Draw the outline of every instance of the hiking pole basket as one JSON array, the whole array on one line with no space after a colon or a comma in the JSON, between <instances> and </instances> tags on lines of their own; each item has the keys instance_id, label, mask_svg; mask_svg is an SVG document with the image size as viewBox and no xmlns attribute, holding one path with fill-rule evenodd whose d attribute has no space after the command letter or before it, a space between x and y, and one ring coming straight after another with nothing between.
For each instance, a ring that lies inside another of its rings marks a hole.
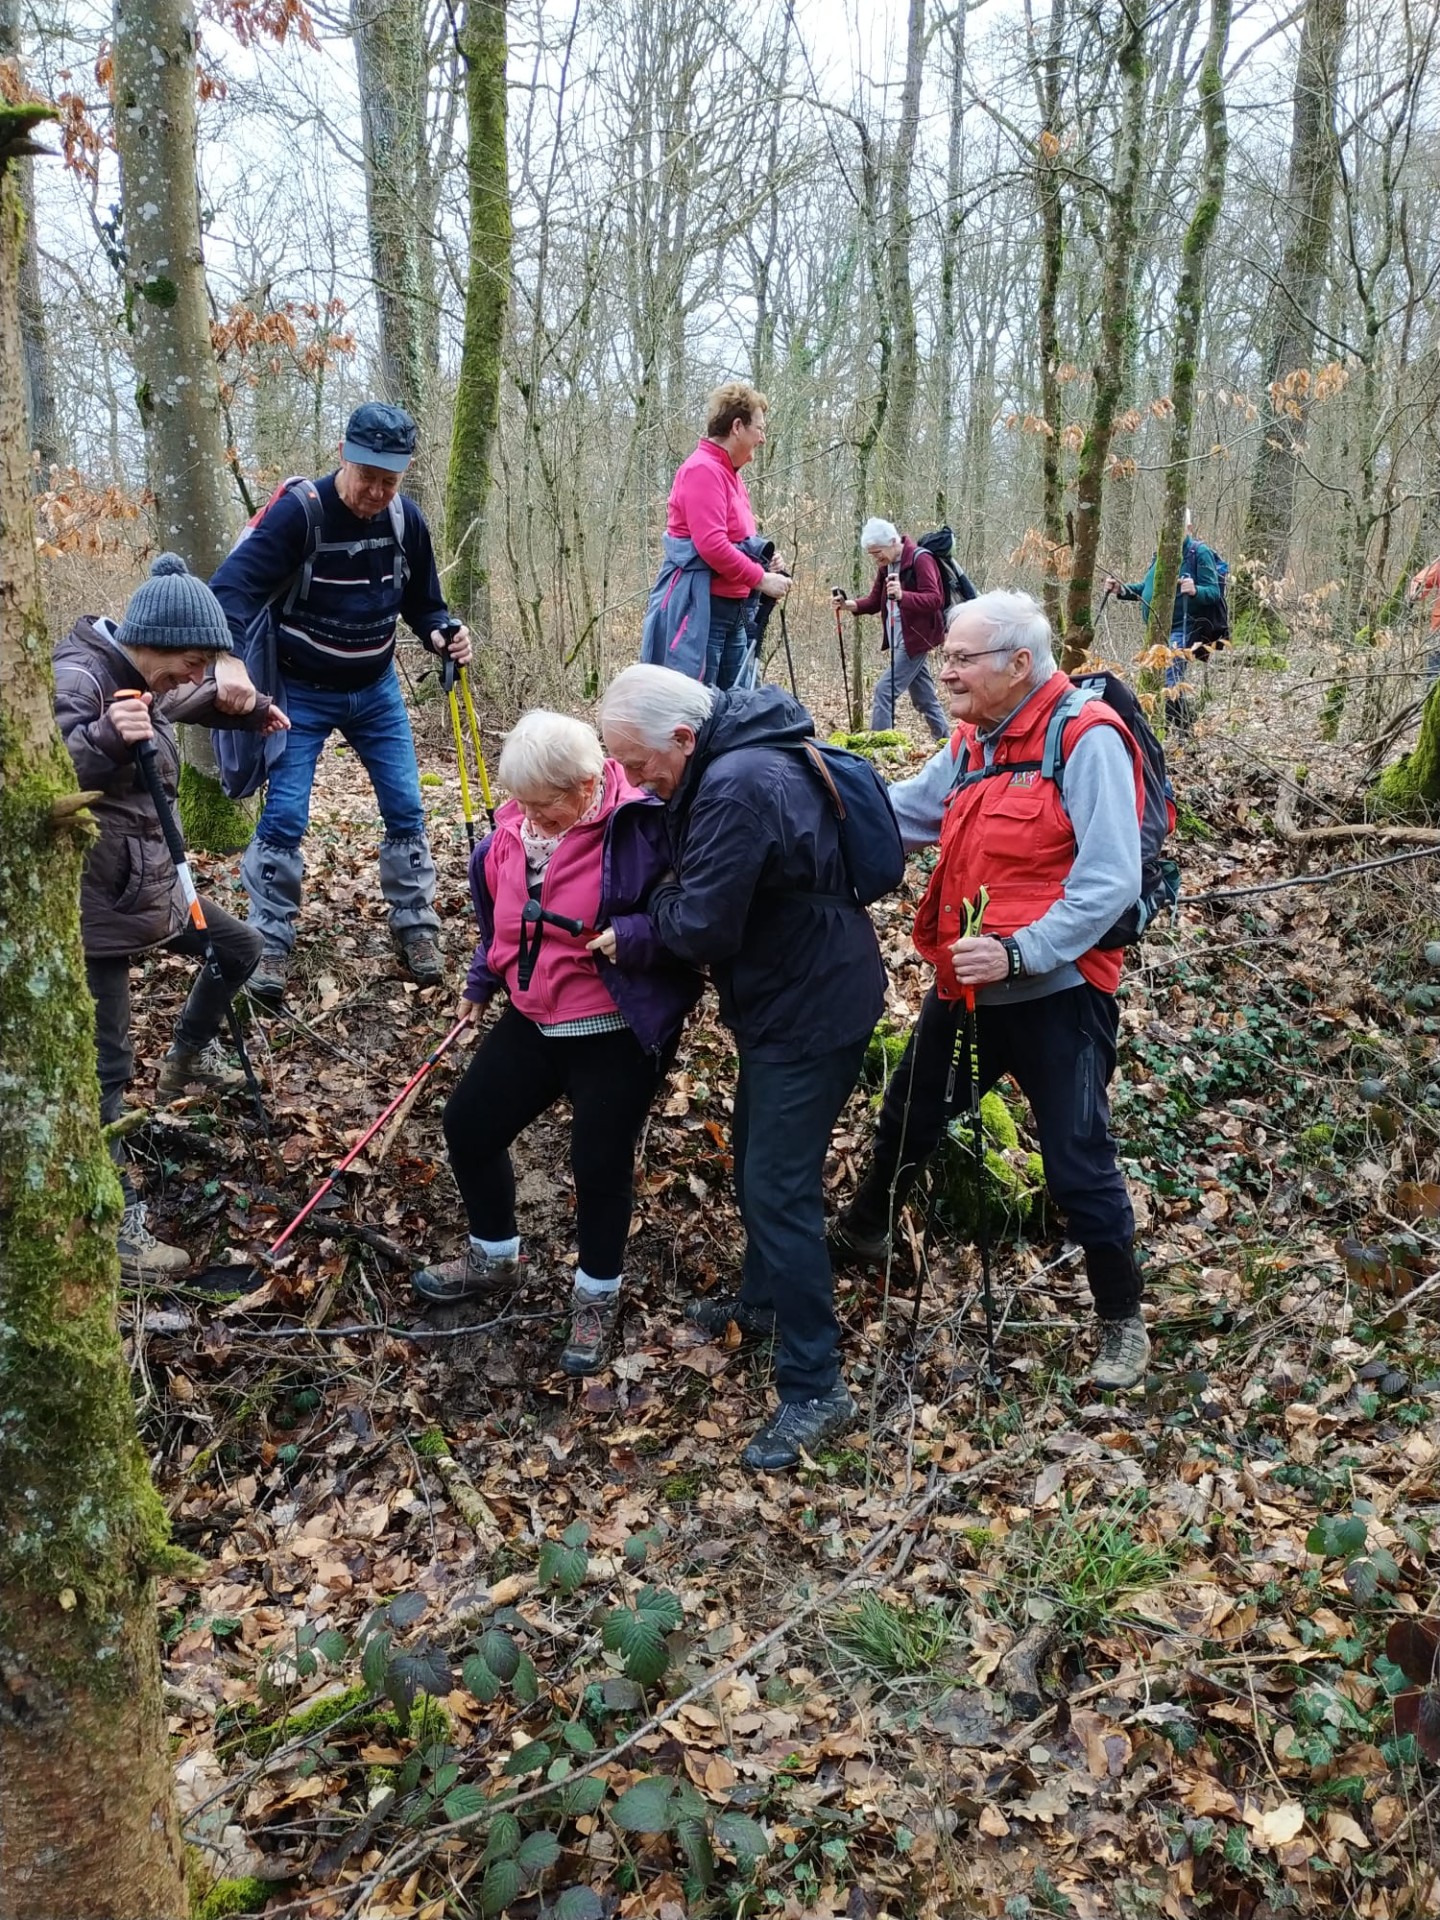
<instances>
[{"instance_id":1,"label":"hiking pole basket","mask_svg":"<svg viewBox=\"0 0 1440 1920\"><path fill-rule=\"evenodd\" d=\"M151 798L179 882L189 918L202 943L203 964L217 985L225 991L227 1024L262 1131L267 1139L273 1136L260 1085L253 1068L234 1001L234 993L225 980L189 866L183 837L162 785L154 739L138 742L135 751L141 776Z\"/></svg>"}]
</instances>

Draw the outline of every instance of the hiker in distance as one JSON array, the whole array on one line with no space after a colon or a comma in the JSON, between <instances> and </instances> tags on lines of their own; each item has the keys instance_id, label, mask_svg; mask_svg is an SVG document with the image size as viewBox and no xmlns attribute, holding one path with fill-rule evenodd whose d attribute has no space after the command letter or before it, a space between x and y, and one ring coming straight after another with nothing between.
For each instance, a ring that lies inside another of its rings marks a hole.
<instances>
[{"instance_id":1,"label":"hiker in distance","mask_svg":"<svg viewBox=\"0 0 1440 1920\"><path fill-rule=\"evenodd\" d=\"M508 1001L445 1107L444 1127L451 1165L467 1213L470 1240L458 1257L415 1273L414 1290L427 1305L504 1295L520 1284L520 1250L510 1145L524 1128L565 1096L571 1105L571 1159L575 1182L579 1260L570 1301L570 1333L558 1363L569 1375L593 1374L607 1361L619 1314L623 1259L631 1220L636 1149L652 1100L670 1065L681 1027L703 988L700 975L662 948L644 911L646 897L671 860L662 808L606 757L591 726L558 712L532 711L509 733L499 761L499 776L513 795L497 813L495 830L472 854L469 877L481 934L460 1006L472 1021L503 986Z\"/></svg>"},{"instance_id":2,"label":"hiker in distance","mask_svg":"<svg viewBox=\"0 0 1440 1920\"><path fill-rule=\"evenodd\" d=\"M836 596L841 609L855 616L882 615L882 644L888 656L875 687L870 723L874 732L895 727L899 696L907 691L935 741L947 739L950 730L930 672L928 656L943 644L946 594L936 559L883 518L870 518L861 530L860 545L878 569L870 593L861 600ZM895 645L897 625L900 644Z\"/></svg>"},{"instance_id":3,"label":"hiker in distance","mask_svg":"<svg viewBox=\"0 0 1440 1920\"><path fill-rule=\"evenodd\" d=\"M1229 630L1219 564L1211 548L1194 538L1192 517L1187 507L1180 574L1168 629L1170 656L1164 675L1167 718L1182 728L1191 717L1184 690L1191 653L1203 659L1210 646L1223 641ZM1159 634L1152 624L1152 603L1158 554L1153 555L1144 579L1127 585L1108 575L1102 583L1105 591L1122 601L1139 602L1152 641L1158 641Z\"/></svg>"},{"instance_id":4,"label":"hiker in distance","mask_svg":"<svg viewBox=\"0 0 1440 1920\"><path fill-rule=\"evenodd\" d=\"M1049 718L1072 684L1056 665L1048 620L1028 594L996 591L952 609L939 674L958 727L918 775L889 789L906 847L939 844L939 858L915 922L914 944L937 972L881 1107L871 1159L851 1204L831 1228L835 1257L883 1264L896 1220L948 1120L970 1106L968 1052L957 1044L965 988L974 989L982 1092L1009 1073L1031 1103L1050 1194L1081 1247L1099 1324L1099 1353L1087 1377L1103 1388L1131 1387L1143 1377L1151 1346L1140 1311L1142 1281L1133 1252L1134 1216L1110 1130L1107 1089L1116 1061L1121 950L1103 944L1115 921L1140 898L1143 767L1140 751L1119 718L1098 699L1085 702L1063 728L1063 788L1038 773ZM988 890L981 937L962 938L966 902L976 902ZM948 1110L944 1092L954 1062L955 1080Z\"/></svg>"},{"instance_id":5,"label":"hiker in distance","mask_svg":"<svg viewBox=\"0 0 1440 1920\"><path fill-rule=\"evenodd\" d=\"M760 596L779 601L790 590L790 577L771 560L767 566L757 555L774 549L759 539L749 498L740 474L766 440L767 398L747 383L734 380L709 395L705 434L676 472L668 502L664 555L649 601L643 629L641 661L674 669L723 690L735 685L751 652L750 618Z\"/></svg>"},{"instance_id":6,"label":"hiker in distance","mask_svg":"<svg viewBox=\"0 0 1440 1920\"><path fill-rule=\"evenodd\" d=\"M101 793L91 807L99 835L88 855L81 887L81 924L88 985L95 1004L101 1121L117 1123L134 1069L129 972L134 957L161 948L199 956L204 950L202 935L189 924L180 886L151 798L137 775L136 748L153 740L163 789L174 803L180 764L176 722L280 732L289 725L285 714L234 665L217 681L215 666L232 654L232 642L224 612L204 582L190 575L178 555L161 554L119 621L82 615L54 655L57 720L82 789ZM228 1065L216 1040L234 994L256 968L262 945L259 933L206 898L202 909L223 977L223 987L204 969L192 985L158 1075L160 1094L175 1096L194 1084L223 1090L240 1084L243 1076ZM111 1150L120 1170L125 1206L119 1240L122 1278L136 1283L186 1271L191 1258L152 1235L120 1141Z\"/></svg>"},{"instance_id":7,"label":"hiker in distance","mask_svg":"<svg viewBox=\"0 0 1440 1920\"><path fill-rule=\"evenodd\" d=\"M694 1301L686 1311L691 1324L720 1337L732 1321L746 1338L778 1337L776 1380L780 1404L743 1451L743 1465L766 1472L787 1468L853 1423L855 1407L840 1375L833 1278L826 1248L822 1177L833 1124L853 1087L884 998L884 973L871 920L851 888L836 813L800 746L815 730L804 708L776 687L724 692L649 664L620 672L603 697L599 719L607 750L634 780L664 800L673 872L652 893L647 911L660 938L677 956L709 969L739 1056L733 1128L734 1181L746 1242L739 1290Z\"/></svg>"},{"instance_id":8,"label":"hiker in distance","mask_svg":"<svg viewBox=\"0 0 1440 1920\"><path fill-rule=\"evenodd\" d=\"M302 852L317 761L330 734L340 732L370 776L385 828L379 851L380 882L402 962L421 985L442 980L434 862L428 841L413 737L394 663L397 619L402 616L426 647L463 665L472 657L469 631L451 620L441 591L430 533L419 507L397 490L416 449L416 424L399 407L368 402L347 423L338 470L314 482L286 483L224 561L211 582L239 646L257 617L275 617L276 664L292 729L267 781L263 809L240 869L253 923L263 939L264 953L249 986L252 994L278 1002L285 989L302 899Z\"/></svg>"}]
</instances>

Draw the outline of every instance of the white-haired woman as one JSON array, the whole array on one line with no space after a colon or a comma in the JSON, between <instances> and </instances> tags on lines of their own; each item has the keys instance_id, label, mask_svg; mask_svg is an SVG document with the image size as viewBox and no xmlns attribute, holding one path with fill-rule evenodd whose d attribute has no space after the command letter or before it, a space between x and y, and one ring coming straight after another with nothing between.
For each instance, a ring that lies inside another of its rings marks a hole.
<instances>
[{"instance_id":1,"label":"white-haired woman","mask_svg":"<svg viewBox=\"0 0 1440 1920\"><path fill-rule=\"evenodd\" d=\"M871 728L878 731L894 727L899 696L907 691L935 740L948 738L949 726L929 670L928 656L944 642L945 589L936 559L888 521L874 516L861 528L860 545L878 568L870 594L859 600L841 597L837 588L837 604L854 616L883 613L882 644L889 654L873 696Z\"/></svg>"},{"instance_id":2,"label":"white-haired woman","mask_svg":"<svg viewBox=\"0 0 1440 1920\"><path fill-rule=\"evenodd\" d=\"M468 1215L469 1242L456 1258L418 1271L412 1282L422 1300L439 1304L504 1293L518 1285L520 1247L510 1146L522 1130L564 1095L572 1103L571 1160L576 1192L579 1262L570 1304L572 1326L559 1363L569 1374L589 1374L604 1366L618 1315L623 1257L632 1211L635 1150L651 1101L667 1070L684 1017L700 994L700 977L659 944L643 906L670 862L662 808L607 758L592 727L563 714L533 710L507 736L498 775L514 796L497 813L495 831L473 852L469 879L481 932L461 1004L472 1020L502 986L509 1000L446 1106L444 1125L451 1166Z\"/></svg>"}]
</instances>

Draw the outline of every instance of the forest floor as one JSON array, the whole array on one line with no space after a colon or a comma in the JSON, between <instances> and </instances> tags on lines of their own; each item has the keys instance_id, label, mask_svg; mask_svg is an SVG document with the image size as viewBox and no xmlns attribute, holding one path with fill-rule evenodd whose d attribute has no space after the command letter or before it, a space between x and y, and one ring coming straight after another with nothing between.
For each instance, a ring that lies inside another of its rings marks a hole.
<instances>
[{"instance_id":1,"label":"forest floor","mask_svg":"<svg viewBox=\"0 0 1440 1920\"><path fill-rule=\"evenodd\" d=\"M973 1251L940 1233L914 1326L910 1293L841 1281L846 1373L864 1414L857 1432L791 1477L748 1477L737 1456L766 1407L767 1363L691 1333L682 1304L734 1275L740 1240L726 1157L733 1054L707 998L645 1135L619 1357L587 1384L555 1369L574 1248L563 1115L533 1127L516 1152L529 1278L504 1314L455 1314L420 1343L404 1261L453 1252L462 1229L438 1120L460 1062L443 1061L384 1154L370 1148L259 1293L228 1305L175 1295L127 1298L123 1309L143 1427L178 1540L208 1563L203 1579L161 1592L169 1706L189 1835L215 1874L257 1878L211 1906L311 1916L797 1914L865 1916L1433 1915L1440 1907L1439 1703L1412 1690L1433 1659L1439 1510L1440 1111L1440 871L1424 859L1317 886L1188 906L1127 965L1113 1119L1139 1216L1155 1356L1143 1391L1107 1397L1079 1385L1091 1332L1084 1277L1043 1220L998 1245L999 1388L987 1393ZM310 1031L258 1016L249 1026L276 1133L260 1138L244 1101L180 1103L136 1137L156 1228L207 1261L264 1247L449 1027L471 941L458 787L438 706L418 715L453 987L420 992L393 965L376 878L374 801L353 755L331 749L320 764L293 1007ZM1404 850L1388 843L1287 839L1311 823L1357 818L1357 750L1317 743L1323 683L1230 660L1191 738L1172 747L1186 895L1250 886ZM146 1103L191 964L163 958L136 980L138 1103ZM908 942L909 900L877 909L895 1019L911 1017L926 983ZM866 1150L869 1092L859 1092L838 1127L827 1182L841 1201ZM214 896L234 906L235 862L201 862ZM917 1230L891 1278L914 1272Z\"/></svg>"}]
</instances>

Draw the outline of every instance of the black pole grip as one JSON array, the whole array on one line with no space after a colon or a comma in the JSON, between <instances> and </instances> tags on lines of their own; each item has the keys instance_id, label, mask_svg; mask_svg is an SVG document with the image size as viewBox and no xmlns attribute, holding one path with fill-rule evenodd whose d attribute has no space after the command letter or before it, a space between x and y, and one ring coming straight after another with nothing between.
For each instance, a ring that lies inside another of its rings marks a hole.
<instances>
[{"instance_id":1,"label":"black pole grip","mask_svg":"<svg viewBox=\"0 0 1440 1920\"><path fill-rule=\"evenodd\" d=\"M178 866L186 859L185 844L178 825L163 788L159 771L156 746L153 739L138 742L135 751L142 778L151 798L172 861Z\"/></svg>"}]
</instances>

